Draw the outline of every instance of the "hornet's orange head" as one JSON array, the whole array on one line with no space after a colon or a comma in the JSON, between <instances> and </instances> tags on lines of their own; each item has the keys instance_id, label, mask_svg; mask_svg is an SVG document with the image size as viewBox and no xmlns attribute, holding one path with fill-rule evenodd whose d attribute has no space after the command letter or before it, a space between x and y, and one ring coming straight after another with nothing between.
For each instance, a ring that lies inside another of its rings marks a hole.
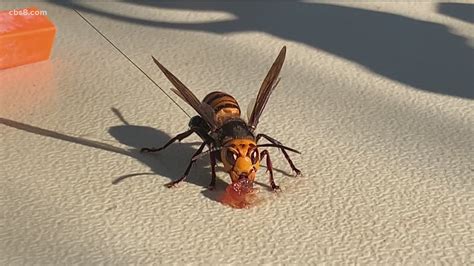
<instances>
[{"instance_id":1,"label":"hornet's orange head","mask_svg":"<svg viewBox=\"0 0 474 266\"><path fill-rule=\"evenodd\" d=\"M253 184L256 176L256 172L259 168L260 164L260 155L258 151L257 146L254 140L250 139L232 139L226 143L225 148L221 150L221 160L224 165L224 170L230 174L232 184L244 180L249 182L247 183Z\"/></svg>"}]
</instances>

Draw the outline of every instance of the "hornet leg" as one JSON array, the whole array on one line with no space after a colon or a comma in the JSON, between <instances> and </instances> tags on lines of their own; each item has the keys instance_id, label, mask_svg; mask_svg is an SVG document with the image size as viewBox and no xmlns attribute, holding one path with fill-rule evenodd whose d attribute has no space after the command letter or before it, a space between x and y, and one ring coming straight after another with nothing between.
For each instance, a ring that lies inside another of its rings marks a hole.
<instances>
[{"instance_id":1,"label":"hornet leg","mask_svg":"<svg viewBox=\"0 0 474 266\"><path fill-rule=\"evenodd\" d=\"M284 155L292 170L295 172L296 176L301 175L301 171L298 169L296 167L290 158L288 154L284 149L280 149ZM263 134L258 134L256 138L256 142L258 143L258 140L262 137L263 137L273 144L282 145L282 143L275 139L267 135Z\"/></svg>"},{"instance_id":2,"label":"hornet leg","mask_svg":"<svg viewBox=\"0 0 474 266\"><path fill-rule=\"evenodd\" d=\"M211 172L212 178L210 183L208 187L210 189L208 190L213 190L215 188L216 180L216 170L215 172L216 160L215 154L216 153L212 152L210 154Z\"/></svg>"},{"instance_id":3,"label":"hornet leg","mask_svg":"<svg viewBox=\"0 0 474 266\"><path fill-rule=\"evenodd\" d=\"M191 135L194 131L191 129L179 134L171 139L163 146L159 148L143 148L139 151L144 152L156 152L160 151L164 149L176 141L181 141L185 138Z\"/></svg>"},{"instance_id":4,"label":"hornet leg","mask_svg":"<svg viewBox=\"0 0 474 266\"><path fill-rule=\"evenodd\" d=\"M269 154L268 150L265 150L260 153L261 157L260 161L261 159L261 162L266 155L267 172L269 172L269 181L271 186L274 191L280 189L280 187L275 184L273 174L273 169L271 160Z\"/></svg>"},{"instance_id":5,"label":"hornet leg","mask_svg":"<svg viewBox=\"0 0 474 266\"><path fill-rule=\"evenodd\" d=\"M184 180L188 175L193 165L197 160L198 159L191 159L183 176L178 179L173 181L166 184L164 185L169 188L170 188L174 186ZM193 158L201 153L204 148L208 143L207 142L203 142L197 151L193 154L192 158Z\"/></svg>"}]
</instances>

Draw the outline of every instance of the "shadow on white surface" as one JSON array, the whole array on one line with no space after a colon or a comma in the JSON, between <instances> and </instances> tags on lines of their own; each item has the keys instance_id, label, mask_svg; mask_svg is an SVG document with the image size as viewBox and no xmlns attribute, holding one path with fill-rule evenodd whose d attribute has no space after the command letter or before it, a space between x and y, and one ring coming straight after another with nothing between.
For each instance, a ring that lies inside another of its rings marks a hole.
<instances>
[{"instance_id":1,"label":"shadow on white surface","mask_svg":"<svg viewBox=\"0 0 474 266\"><path fill-rule=\"evenodd\" d=\"M114 20L138 25L195 31L200 31L218 34L228 34L246 32L263 32L283 39L302 43L328 52L359 64L382 76L425 91L471 99L474 98L474 91L471 87L474 82L474 50L469 47L465 38L451 33L449 28L443 25L389 13L336 5L295 1L278 2L270 4L264 1L255 3L207 2L199 2L177 1L173 2L125 1L128 5L136 5L157 9L173 9L195 11L216 11L231 13L237 19L199 23L177 23L160 21L157 13L157 19L146 19L123 15L112 11L100 10L70 1L51 1L58 5ZM441 5L441 11L452 10L452 5Z\"/></svg>"},{"instance_id":2,"label":"shadow on white surface","mask_svg":"<svg viewBox=\"0 0 474 266\"><path fill-rule=\"evenodd\" d=\"M439 3L437 9L438 7L438 12L447 16L464 21L470 23L474 23L474 6L473 4L463 3Z\"/></svg>"},{"instance_id":3,"label":"shadow on white surface","mask_svg":"<svg viewBox=\"0 0 474 266\"><path fill-rule=\"evenodd\" d=\"M150 167L151 172L126 174L113 180L111 184L117 184L121 182L125 179L141 175L159 175L173 179L178 178L184 171L186 165L191 156L196 150L192 147L194 143L180 143L170 147L161 154L144 154L140 153L140 148L154 143L164 143L171 137L157 129L142 126L126 125L114 126L109 129L109 133L120 142L130 147L130 149L124 149L105 143L76 136L72 136L58 132L0 117L0 123L6 126L38 135L49 137L89 147L129 156ZM210 168L197 163L193 168L189 177L184 183L191 183L206 188L211 177ZM210 192L202 194L213 200L217 200L218 194ZM225 186L225 182L219 179L217 181L217 188L221 188Z\"/></svg>"},{"instance_id":4,"label":"shadow on white surface","mask_svg":"<svg viewBox=\"0 0 474 266\"><path fill-rule=\"evenodd\" d=\"M179 178L183 173L192 155L197 150L194 146L198 143L176 143L159 153L155 154L141 153L140 149L144 147L157 146L167 142L171 137L159 129L143 126L131 125L124 120L119 110L113 108L114 113L124 122L124 125L113 126L109 128L109 134L122 144L129 146L129 149L125 149L106 143L75 136L73 136L4 118L0 117L0 124L20 130L39 135L53 138L98 149L116 153L132 157L150 168L150 172L133 173L129 173L113 179L112 184L117 185L129 178L146 175L158 175L166 177L172 180ZM204 188L202 194L206 197L214 201L218 200L227 183L218 177L215 191L209 191L207 187L211 179L210 166L206 159L205 162L199 162L194 165L187 179L180 186L190 183ZM270 191L270 186L262 182L255 182L259 185ZM277 168L273 168L275 172L280 172L286 176L290 176L290 174ZM222 170L218 166L217 171ZM263 177L265 171L261 171Z\"/></svg>"},{"instance_id":5,"label":"shadow on white surface","mask_svg":"<svg viewBox=\"0 0 474 266\"><path fill-rule=\"evenodd\" d=\"M72 136L62 133L38 127L19 122L5 118L0 117L0 124L21 130L31 133L39 135L53 138L73 143L95 148L108 151L117 153L129 156L131 155L130 151L105 143L74 136Z\"/></svg>"},{"instance_id":6,"label":"shadow on white surface","mask_svg":"<svg viewBox=\"0 0 474 266\"><path fill-rule=\"evenodd\" d=\"M146 126L134 125L125 120L119 110L112 108L112 110L120 119L124 125L113 126L108 129L109 134L119 142L129 147L130 153L135 155L133 157L139 160L150 168L153 173L167 177L173 180L179 178L183 173L192 155L197 149L193 146L197 143L175 143L159 153L140 153L141 148L146 147L154 147L159 146L165 143L172 137L158 129ZM191 183L206 188L211 176L209 167L203 167L202 163L196 163L193 167L189 176L183 183ZM112 182L117 184L127 178L140 175L141 174L129 174L118 178ZM148 175L149 173L141 173Z\"/></svg>"}]
</instances>

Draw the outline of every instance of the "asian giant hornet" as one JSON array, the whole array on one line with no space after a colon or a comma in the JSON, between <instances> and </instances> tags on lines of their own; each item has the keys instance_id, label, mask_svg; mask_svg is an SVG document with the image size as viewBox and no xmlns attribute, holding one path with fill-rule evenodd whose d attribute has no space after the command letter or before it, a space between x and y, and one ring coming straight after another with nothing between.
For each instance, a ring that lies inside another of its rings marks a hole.
<instances>
[{"instance_id":1,"label":"asian giant hornet","mask_svg":"<svg viewBox=\"0 0 474 266\"><path fill-rule=\"evenodd\" d=\"M197 159L206 155L210 156L212 176L209 189L214 189L216 181L216 175L215 168L217 159L223 163L225 171L230 175L232 184L243 181L252 188L261 161L266 157L266 166L269 173L269 182L273 190L279 189L274 180L272 164L268 150L259 151L259 148L268 147L276 147L280 149L294 172L298 175L302 173L295 166L286 151L300 153L293 149L285 146L274 138L264 134L254 134L261 115L272 92L279 83L279 76L286 54L286 47L284 46L263 81L253 106L249 106L249 114L247 123L242 119L239 105L235 98L226 93L218 91L211 92L201 101L177 78L152 56L153 60L176 89L171 90L192 107L199 115L192 117L189 123L189 129L172 138L160 148L142 148L141 152L157 152L164 149L176 141L181 141L195 132L202 139L202 143L191 159L182 177L166 184L167 187L172 187L186 178ZM257 144L262 137L268 140L269 144ZM208 149L205 153L202 151L207 145Z\"/></svg>"}]
</instances>

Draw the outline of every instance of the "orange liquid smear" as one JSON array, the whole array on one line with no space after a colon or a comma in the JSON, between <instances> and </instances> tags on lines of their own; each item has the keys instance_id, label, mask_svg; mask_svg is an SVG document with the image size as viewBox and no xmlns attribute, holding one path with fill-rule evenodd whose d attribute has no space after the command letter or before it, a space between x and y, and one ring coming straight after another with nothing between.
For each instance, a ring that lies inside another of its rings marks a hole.
<instances>
[{"instance_id":1,"label":"orange liquid smear","mask_svg":"<svg viewBox=\"0 0 474 266\"><path fill-rule=\"evenodd\" d=\"M228 185L220 201L224 204L232 207L240 209L245 208L249 208L255 205L259 200L257 196L258 191L251 186L246 180L242 180L244 181L234 183Z\"/></svg>"}]
</instances>

